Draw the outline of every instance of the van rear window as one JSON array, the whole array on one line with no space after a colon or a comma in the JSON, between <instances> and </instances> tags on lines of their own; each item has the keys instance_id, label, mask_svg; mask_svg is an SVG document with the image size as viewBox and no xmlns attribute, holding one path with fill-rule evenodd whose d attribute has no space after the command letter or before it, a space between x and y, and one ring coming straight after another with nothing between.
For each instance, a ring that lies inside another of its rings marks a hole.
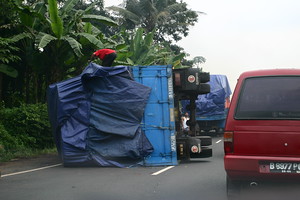
<instances>
[{"instance_id":1,"label":"van rear window","mask_svg":"<svg viewBox=\"0 0 300 200\"><path fill-rule=\"evenodd\" d=\"M235 119L300 119L300 76L271 76L269 77L257 77L249 78L245 79L239 98L235 114Z\"/></svg>"}]
</instances>

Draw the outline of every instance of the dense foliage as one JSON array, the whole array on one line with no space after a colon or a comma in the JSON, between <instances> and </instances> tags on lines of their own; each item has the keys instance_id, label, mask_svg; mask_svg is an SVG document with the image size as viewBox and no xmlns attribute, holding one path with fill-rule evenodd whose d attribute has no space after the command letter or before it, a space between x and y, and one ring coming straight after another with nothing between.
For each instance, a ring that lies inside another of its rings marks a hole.
<instances>
[{"instance_id":1,"label":"dense foliage","mask_svg":"<svg viewBox=\"0 0 300 200\"><path fill-rule=\"evenodd\" d=\"M172 44L188 34L189 29L197 20L198 13L188 9L183 0L179 3L175 0L152 1L148 0L124 0L125 7L117 8L118 16L105 9L103 0L0 0L1 11L0 16L0 154L8 154L30 148L36 149L53 147L45 103L47 87L51 84L80 74L89 61L91 55L96 49L107 48L117 49L118 55L114 65L137 65L170 64L176 67L180 67L184 64L192 66L193 62L184 60L185 54L182 48ZM125 10L131 17L121 14Z\"/></svg>"},{"instance_id":2,"label":"dense foliage","mask_svg":"<svg viewBox=\"0 0 300 200\"><path fill-rule=\"evenodd\" d=\"M47 113L47 108L45 104L29 104L25 105L25 104L19 107L9 108L2 108L0 111L0 160L8 156L5 154L14 154L23 155L22 151L30 149L34 149L37 150L47 148L53 148L54 144Z\"/></svg>"},{"instance_id":3,"label":"dense foliage","mask_svg":"<svg viewBox=\"0 0 300 200\"><path fill-rule=\"evenodd\" d=\"M130 30L140 27L144 28L147 32L151 32L155 31L155 39L161 42L166 41L170 43L174 40L176 42L180 40L184 37L188 35L189 30L190 26L192 26L197 22L198 18L198 12L191 10L187 8L187 4L182 1L178 2L175 0L124 0L124 7L113 6L109 8L116 12L118 16L120 16L119 20L121 24Z\"/></svg>"},{"instance_id":4,"label":"dense foliage","mask_svg":"<svg viewBox=\"0 0 300 200\"><path fill-rule=\"evenodd\" d=\"M171 64L175 67L181 67L185 54L182 48L176 46L168 39L169 35L176 41L187 35L189 29L197 20L197 13L188 9L185 3L174 0L170 1L129 0L123 1L128 13L135 13L139 18L139 22L130 27L131 18L125 16L122 23L121 13L117 16L110 14L104 7L103 0L94 0L90 1L76 0L0 0L0 5L7 9L2 14L0 22L0 100L5 102L6 107L18 106L22 103L45 103L46 89L48 85L79 74L87 64L92 53L96 50L102 48L112 48L118 50L118 56L115 64L130 65ZM192 65L191 61L185 64Z\"/></svg>"}]
</instances>

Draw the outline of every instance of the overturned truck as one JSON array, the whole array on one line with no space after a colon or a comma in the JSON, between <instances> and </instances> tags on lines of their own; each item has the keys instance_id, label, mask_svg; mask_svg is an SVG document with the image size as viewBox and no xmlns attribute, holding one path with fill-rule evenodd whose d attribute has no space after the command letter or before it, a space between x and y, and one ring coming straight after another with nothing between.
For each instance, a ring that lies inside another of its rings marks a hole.
<instances>
[{"instance_id":1,"label":"overturned truck","mask_svg":"<svg viewBox=\"0 0 300 200\"><path fill-rule=\"evenodd\" d=\"M201 144L201 138L193 138L192 134L186 138L176 139L179 130L176 131L176 108L174 104L173 71L172 66L140 66L128 67L124 66L108 67L103 67L91 62L79 76L57 83L50 85L47 93L49 117L57 149L65 166L88 166L92 165L126 167L137 165L148 166L171 165L177 165L177 159L185 154L203 155L203 145L210 146L211 138L204 138ZM211 156L211 150L207 153L205 157ZM194 146L198 147L196 152Z\"/></svg>"}]
</instances>

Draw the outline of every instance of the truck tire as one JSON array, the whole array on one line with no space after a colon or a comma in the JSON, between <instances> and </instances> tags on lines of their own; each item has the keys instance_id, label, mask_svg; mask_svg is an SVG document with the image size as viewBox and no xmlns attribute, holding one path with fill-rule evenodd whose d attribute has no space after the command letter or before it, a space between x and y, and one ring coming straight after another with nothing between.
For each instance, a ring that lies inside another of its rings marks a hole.
<instances>
[{"instance_id":1,"label":"truck tire","mask_svg":"<svg viewBox=\"0 0 300 200\"><path fill-rule=\"evenodd\" d=\"M201 146L208 146L212 145L212 138L209 136L197 136L196 138L200 139L201 141Z\"/></svg>"}]
</instances>

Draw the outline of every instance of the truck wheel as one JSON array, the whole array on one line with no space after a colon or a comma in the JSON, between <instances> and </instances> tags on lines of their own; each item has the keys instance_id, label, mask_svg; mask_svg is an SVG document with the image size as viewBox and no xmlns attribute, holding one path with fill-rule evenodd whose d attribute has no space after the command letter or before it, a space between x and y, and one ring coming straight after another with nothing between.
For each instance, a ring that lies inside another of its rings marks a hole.
<instances>
[{"instance_id":1,"label":"truck wheel","mask_svg":"<svg viewBox=\"0 0 300 200\"><path fill-rule=\"evenodd\" d=\"M239 181L232 180L228 177L226 177L226 183L227 195L227 199L230 200L239 200L240 198L241 182Z\"/></svg>"}]
</instances>

